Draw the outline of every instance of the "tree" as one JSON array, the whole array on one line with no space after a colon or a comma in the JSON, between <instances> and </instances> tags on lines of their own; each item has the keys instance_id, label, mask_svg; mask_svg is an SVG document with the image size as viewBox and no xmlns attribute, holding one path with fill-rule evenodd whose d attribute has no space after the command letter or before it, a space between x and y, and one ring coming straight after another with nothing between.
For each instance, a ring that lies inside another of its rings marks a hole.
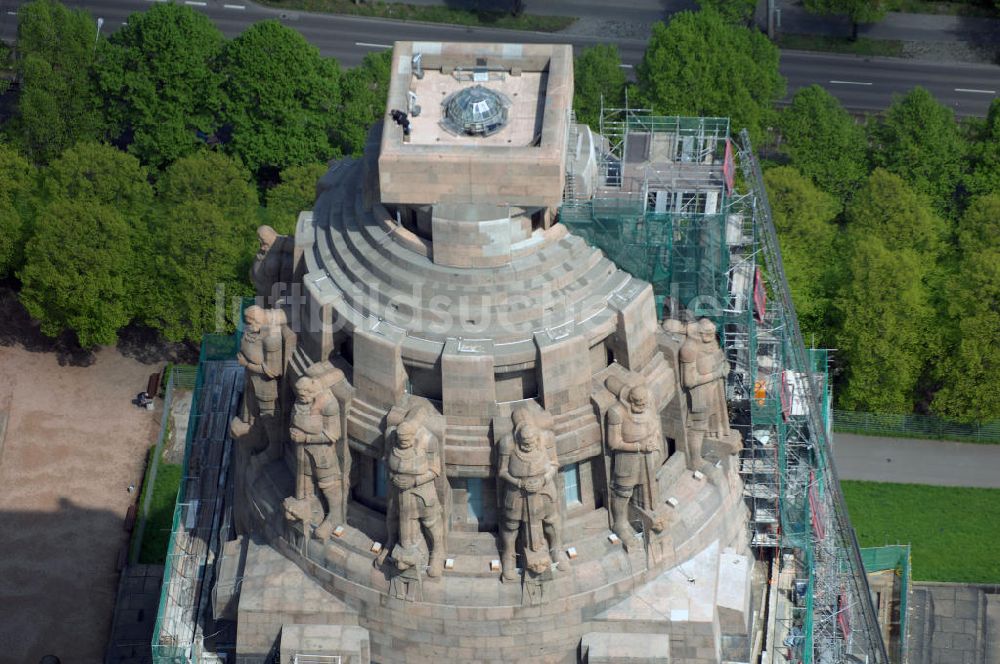
<instances>
[{"instance_id":1,"label":"tree","mask_svg":"<svg viewBox=\"0 0 1000 664\"><path fill-rule=\"evenodd\" d=\"M944 223L931 209L925 197L920 196L898 176L876 167L846 210L847 229L860 238L876 238L882 241L889 250L914 249L931 264L936 260L943 247Z\"/></svg>"},{"instance_id":2,"label":"tree","mask_svg":"<svg viewBox=\"0 0 1000 664\"><path fill-rule=\"evenodd\" d=\"M906 95L896 99L886 112L883 120L875 125L873 132L876 144L873 158L875 163L902 177L917 191L929 196L936 210L945 214L953 209L956 196L956 188L962 175L967 151L967 147L950 109L938 103L926 89L917 86Z\"/></svg>"},{"instance_id":3,"label":"tree","mask_svg":"<svg viewBox=\"0 0 1000 664\"><path fill-rule=\"evenodd\" d=\"M941 350L940 328L934 303L942 289L939 264L943 223L930 209L924 198L912 191L902 179L882 169L876 169L846 209L846 236L842 250L846 258L846 270L835 306L841 325L837 337L837 345L846 362L845 383L839 394L844 408L903 413L911 412L919 389L926 389L927 370Z\"/></svg>"},{"instance_id":4,"label":"tree","mask_svg":"<svg viewBox=\"0 0 1000 664\"><path fill-rule=\"evenodd\" d=\"M68 149L44 171L42 181L42 199L48 201L66 199L76 202L92 202L108 206L120 212L133 228L144 228L143 222L152 200L152 190L146 171L134 157L106 144L90 142L78 144Z\"/></svg>"},{"instance_id":5,"label":"tree","mask_svg":"<svg viewBox=\"0 0 1000 664\"><path fill-rule=\"evenodd\" d=\"M141 249L142 262L150 266L147 277L137 280L142 292L136 298L141 304L143 320L150 326L160 330L169 341L198 341L205 333L215 331L217 288L230 295L250 294L246 279L257 220L258 201L255 188L250 184L250 175L243 166L226 155L204 150L177 160L166 169L157 184L157 208L149 239Z\"/></svg>"},{"instance_id":6,"label":"tree","mask_svg":"<svg viewBox=\"0 0 1000 664\"><path fill-rule=\"evenodd\" d=\"M337 145L344 154L357 156L361 154L366 143L369 127L384 116L386 109L391 61L391 52L387 51L366 54L361 64L344 72L341 82L342 105L336 124Z\"/></svg>"},{"instance_id":7,"label":"tree","mask_svg":"<svg viewBox=\"0 0 1000 664\"><path fill-rule=\"evenodd\" d=\"M598 130L602 105L613 108L624 106L625 96L626 78L617 46L612 44L599 44L583 50L576 59L574 69L574 96L573 105L578 123L589 125L594 131Z\"/></svg>"},{"instance_id":8,"label":"tree","mask_svg":"<svg viewBox=\"0 0 1000 664\"><path fill-rule=\"evenodd\" d=\"M145 164L158 168L193 151L218 129L222 103L221 76L216 69L225 41L221 33L206 16L180 4L156 3L147 11L131 15L127 24L111 37L96 64L97 80L114 136Z\"/></svg>"},{"instance_id":9,"label":"tree","mask_svg":"<svg viewBox=\"0 0 1000 664\"><path fill-rule=\"evenodd\" d=\"M728 21L737 24L744 25L748 25L753 16L757 4L757 0L697 0L698 4L703 10L707 9L716 11Z\"/></svg>"},{"instance_id":10,"label":"tree","mask_svg":"<svg viewBox=\"0 0 1000 664\"><path fill-rule=\"evenodd\" d=\"M0 181L3 185L0 189L0 279L20 268L23 261L23 245L31 230L36 202L34 194L36 174L35 169L19 154L9 146L0 144Z\"/></svg>"},{"instance_id":11,"label":"tree","mask_svg":"<svg viewBox=\"0 0 1000 664\"><path fill-rule=\"evenodd\" d=\"M69 9L54 0L33 0L18 10L18 71L21 82L17 119L12 125L10 134L31 160L37 163L46 163L78 141L98 138L102 127L97 96L90 75L97 33L96 24L86 12Z\"/></svg>"},{"instance_id":12,"label":"tree","mask_svg":"<svg viewBox=\"0 0 1000 664\"><path fill-rule=\"evenodd\" d=\"M1000 191L1000 97L991 103L983 128L980 134L970 147L973 165L970 173L966 176L965 186L970 196L979 196Z\"/></svg>"},{"instance_id":13,"label":"tree","mask_svg":"<svg viewBox=\"0 0 1000 664\"><path fill-rule=\"evenodd\" d=\"M852 22L852 39L856 40L858 36L859 24L877 22L884 18L887 8L884 0L804 0L805 8L813 13L826 14L839 14L848 16Z\"/></svg>"},{"instance_id":14,"label":"tree","mask_svg":"<svg viewBox=\"0 0 1000 664\"><path fill-rule=\"evenodd\" d=\"M335 60L322 58L317 48L311 45L297 32L272 20L257 23L227 44L224 54L225 91L228 98L225 114L232 126L231 138L226 150L242 160L257 177L269 176L288 166L327 160L337 155L334 132L340 100L340 72Z\"/></svg>"},{"instance_id":15,"label":"tree","mask_svg":"<svg viewBox=\"0 0 1000 664\"><path fill-rule=\"evenodd\" d=\"M19 274L22 284L20 298L29 314L40 321L42 333L54 337L67 330L74 331L81 346L90 347L100 344L114 344L118 330L128 322L131 316L128 304L128 278L132 265L129 227L122 215L108 205L84 200L60 200L49 205L39 215L36 232L26 246L26 262Z\"/></svg>"},{"instance_id":16,"label":"tree","mask_svg":"<svg viewBox=\"0 0 1000 664\"><path fill-rule=\"evenodd\" d=\"M947 306L947 324L943 326L947 343L936 373L941 386L934 396L931 408L939 414L962 421L990 421L1000 418L1000 389L995 378L1000 370L1000 243L1000 194L991 194L974 199L959 223L957 236L960 259L956 270L949 282Z\"/></svg>"},{"instance_id":17,"label":"tree","mask_svg":"<svg viewBox=\"0 0 1000 664\"><path fill-rule=\"evenodd\" d=\"M785 149L796 169L813 180L818 186L834 194L842 201L848 200L867 174L867 141L864 131L843 108L838 100L817 84L796 91L790 106L781 112L779 121Z\"/></svg>"},{"instance_id":18,"label":"tree","mask_svg":"<svg viewBox=\"0 0 1000 664\"><path fill-rule=\"evenodd\" d=\"M837 200L819 189L792 167L776 167L768 170L763 176L778 234L784 270L788 280L799 322L805 337L822 344L829 333L829 316L835 286L834 279L837 258L834 247L837 230L834 220L839 210L839 204Z\"/></svg>"},{"instance_id":19,"label":"tree","mask_svg":"<svg viewBox=\"0 0 1000 664\"><path fill-rule=\"evenodd\" d=\"M176 160L167 168L157 182L157 200L160 205L170 208L192 200L213 204L235 222L249 227L251 232L259 203L257 193L251 182L251 176L244 166L225 154L208 150L203 150Z\"/></svg>"},{"instance_id":20,"label":"tree","mask_svg":"<svg viewBox=\"0 0 1000 664\"><path fill-rule=\"evenodd\" d=\"M730 116L734 128L748 128L753 139L759 142L774 119L773 104L785 95L785 82L778 71L779 50L760 32L729 24L715 11L685 12L676 13L669 24L654 23L653 31L642 61L637 69L638 89L644 104L663 115Z\"/></svg>"},{"instance_id":21,"label":"tree","mask_svg":"<svg viewBox=\"0 0 1000 664\"><path fill-rule=\"evenodd\" d=\"M311 209L317 197L317 181L328 171L327 164L309 164L309 165L289 167L281 172L281 182L267 193L267 215L270 225L280 234L294 234L295 225L299 212Z\"/></svg>"},{"instance_id":22,"label":"tree","mask_svg":"<svg viewBox=\"0 0 1000 664\"><path fill-rule=\"evenodd\" d=\"M246 273L248 250L248 239L253 237L252 229L227 217L222 208L204 200L192 199L162 210L159 219L155 262L159 288L153 309L147 313L147 322L161 330L165 338L171 341L199 341L205 333L216 331L225 310L220 311L217 301L217 288L230 297L251 294L246 283Z\"/></svg>"},{"instance_id":23,"label":"tree","mask_svg":"<svg viewBox=\"0 0 1000 664\"><path fill-rule=\"evenodd\" d=\"M838 393L842 408L887 413L906 413L912 410L918 384L928 362L935 357L936 341L933 328L934 312L923 277L928 267L914 249L891 249L877 237L854 236L851 243L847 271L849 275L836 304L843 322L837 338L841 356L846 360L845 383Z\"/></svg>"}]
</instances>

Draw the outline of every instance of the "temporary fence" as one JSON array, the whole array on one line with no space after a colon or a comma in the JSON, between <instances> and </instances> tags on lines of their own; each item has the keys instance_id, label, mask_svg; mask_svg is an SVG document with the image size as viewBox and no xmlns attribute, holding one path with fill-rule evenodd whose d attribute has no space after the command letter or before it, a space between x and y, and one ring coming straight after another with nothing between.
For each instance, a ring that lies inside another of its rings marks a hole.
<instances>
[{"instance_id":1,"label":"temporary fence","mask_svg":"<svg viewBox=\"0 0 1000 664\"><path fill-rule=\"evenodd\" d=\"M983 423L964 424L928 415L910 414L906 415L834 410L833 427L835 431L862 435L900 437L942 439L964 442L1000 444L1000 420Z\"/></svg>"}]
</instances>

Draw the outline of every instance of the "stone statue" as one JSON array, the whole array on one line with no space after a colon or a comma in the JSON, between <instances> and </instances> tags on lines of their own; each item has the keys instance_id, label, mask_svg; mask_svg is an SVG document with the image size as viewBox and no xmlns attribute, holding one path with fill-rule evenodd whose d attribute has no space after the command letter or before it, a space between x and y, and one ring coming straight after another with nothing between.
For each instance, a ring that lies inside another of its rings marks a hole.
<instances>
[{"instance_id":1,"label":"stone statue","mask_svg":"<svg viewBox=\"0 0 1000 664\"><path fill-rule=\"evenodd\" d=\"M504 482L503 503L503 517L501 527L502 561L502 578L506 581L516 580L516 540L523 523L525 530L524 544L525 568L536 575L548 570L555 561L559 570L566 570L570 564L561 549L562 519L555 481L558 467L553 431L543 428L528 408L523 407L514 411L512 418L515 424L513 433L504 437L499 444L498 477Z\"/></svg>"},{"instance_id":2,"label":"stone statue","mask_svg":"<svg viewBox=\"0 0 1000 664\"><path fill-rule=\"evenodd\" d=\"M314 530L313 536L320 541L328 540L341 516L343 495L343 474L338 444L342 439L339 403L329 388L332 383L343 378L343 373L334 369L335 376L324 376L320 378L305 376L298 379L294 386L296 397L292 412L289 434L292 443L301 446L306 458L300 457L299 475L303 476L311 469L313 481L325 500L327 505L323 520ZM301 495L285 501L286 514L308 523L309 496Z\"/></svg>"},{"instance_id":3,"label":"stone statue","mask_svg":"<svg viewBox=\"0 0 1000 664\"><path fill-rule=\"evenodd\" d=\"M427 574L431 577L441 576L445 554L443 511L434 482L443 473L437 438L424 423L425 412L418 408L410 411L392 435L393 443L385 455L390 482L387 515L389 519L398 519L398 540L393 547L390 554L401 572L421 563L420 541L423 529L427 534L427 545L430 553ZM394 532L393 524L389 523L389 532Z\"/></svg>"},{"instance_id":4,"label":"stone statue","mask_svg":"<svg viewBox=\"0 0 1000 664\"><path fill-rule=\"evenodd\" d=\"M724 445L729 453L736 453L739 449L739 436L729 428L725 381L730 367L717 340L715 323L705 317L696 322L689 323L687 327L687 337L680 349L679 354L682 382L687 397L689 434L688 438L687 467L696 471L702 464L703 441L706 436L716 439Z\"/></svg>"},{"instance_id":5,"label":"stone statue","mask_svg":"<svg viewBox=\"0 0 1000 664\"><path fill-rule=\"evenodd\" d=\"M618 397L618 401L608 409L606 416L607 445L613 457L611 491L612 530L627 546L639 540L629 521L630 502L639 513L645 525L654 532L661 532L666 522L658 511L660 505L656 474L661 464L663 441L659 416L653 403L652 394L641 378L635 376L635 382L631 385L610 377L606 383L609 390ZM636 487L640 492L635 496Z\"/></svg>"},{"instance_id":6,"label":"stone statue","mask_svg":"<svg viewBox=\"0 0 1000 664\"><path fill-rule=\"evenodd\" d=\"M244 395L242 413L231 422L231 432L234 437L246 436L257 418L261 420L266 438L265 461L270 461L280 456L281 435L278 430L279 400L279 380L283 372L283 341L280 324L284 319L284 313L279 310L267 310L254 304L244 311L244 328L237 357L239 363L246 369L249 387Z\"/></svg>"},{"instance_id":7,"label":"stone statue","mask_svg":"<svg viewBox=\"0 0 1000 664\"><path fill-rule=\"evenodd\" d=\"M259 248L252 266L250 275L258 297L270 298L275 295L273 291L275 284L284 281L292 275L286 274L291 263L291 256L294 246L294 241L292 237L278 234L273 228L267 225L263 225L257 228L259 243Z\"/></svg>"}]
</instances>

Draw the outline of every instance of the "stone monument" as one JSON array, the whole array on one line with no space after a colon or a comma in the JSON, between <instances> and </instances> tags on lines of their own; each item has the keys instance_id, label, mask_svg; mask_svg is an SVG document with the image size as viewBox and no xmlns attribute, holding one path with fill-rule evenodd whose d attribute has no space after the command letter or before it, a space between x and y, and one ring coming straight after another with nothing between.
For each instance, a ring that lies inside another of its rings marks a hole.
<instances>
[{"instance_id":1,"label":"stone monument","mask_svg":"<svg viewBox=\"0 0 1000 664\"><path fill-rule=\"evenodd\" d=\"M636 638L649 645L647 662L719 662L725 635L746 634L751 613L747 518L725 403L726 360L707 321L685 339L660 328L652 286L626 273L558 221L570 173L578 196L588 196L604 139L572 121L572 49L554 45L399 42L394 47L387 112L372 129L362 158L337 161L320 181L314 210L300 214L293 238L263 227L253 273L259 304L247 309L240 358L249 378L243 406L231 429L235 435L233 521L241 538L226 547L241 552L234 573L237 662L264 662L270 652L288 652L309 633L311 654L367 653L376 662L509 661L571 662L633 651ZM701 473L703 441L731 445ZM695 579L677 569L699 569Z\"/></svg>"}]
</instances>

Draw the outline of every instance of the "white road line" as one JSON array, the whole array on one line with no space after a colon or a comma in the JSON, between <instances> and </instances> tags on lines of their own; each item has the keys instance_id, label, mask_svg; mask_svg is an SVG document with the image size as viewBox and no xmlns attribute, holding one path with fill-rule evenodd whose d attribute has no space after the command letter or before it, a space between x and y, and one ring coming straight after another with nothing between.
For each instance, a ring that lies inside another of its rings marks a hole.
<instances>
[{"instance_id":1,"label":"white road line","mask_svg":"<svg viewBox=\"0 0 1000 664\"><path fill-rule=\"evenodd\" d=\"M619 67L624 68L632 69L633 67L633 65L627 64L620 64Z\"/></svg>"},{"instance_id":2,"label":"white road line","mask_svg":"<svg viewBox=\"0 0 1000 664\"><path fill-rule=\"evenodd\" d=\"M391 45L382 44L368 43L360 42L356 42L355 45L357 46L377 48L392 48Z\"/></svg>"},{"instance_id":3,"label":"white road line","mask_svg":"<svg viewBox=\"0 0 1000 664\"><path fill-rule=\"evenodd\" d=\"M128 23L123 21L122 24L123 26L127 26L128 24Z\"/></svg>"},{"instance_id":4,"label":"white road line","mask_svg":"<svg viewBox=\"0 0 1000 664\"><path fill-rule=\"evenodd\" d=\"M16 16L17 14L17 12L15 11L7 11L8 16L9 15L13 15Z\"/></svg>"},{"instance_id":5,"label":"white road line","mask_svg":"<svg viewBox=\"0 0 1000 664\"><path fill-rule=\"evenodd\" d=\"M829 84L836 84L855 85L870 86L874 84L870 82L842 81L844 80L829 80Z\"/></svg>"},{"instance_id":6,"label":"white road line","mask_svg":"<svg viewBox=\"0 0 1000 664\"><path fill-rule=\"evenodd\" d=\"M192 6L200 6L202 7L207 6L207 2L203 2L198 0L185 0L184 4Z\"/></svg>"},{"instance_id":7,"label":"white road line","mask_svg":"<svg viewBox=\"0 0 1000 664\"><path fill-rule=\"evenodd\" d=\"M246 10L246 5L225 4L224 3L223 7L229 9Z\"/></svg>"},{"instance_id":8,"label":"white road line","mask_svg":"<svg viewBox=\"0 0 1000 664\"><path fill-rule=\"evenodd\" d=\"M993 95L997 94L996 91L990 90L970 89L958 88L953 89L957 92L971 93L984 94L988 94Z\"/></svg>"}]
</instances>

